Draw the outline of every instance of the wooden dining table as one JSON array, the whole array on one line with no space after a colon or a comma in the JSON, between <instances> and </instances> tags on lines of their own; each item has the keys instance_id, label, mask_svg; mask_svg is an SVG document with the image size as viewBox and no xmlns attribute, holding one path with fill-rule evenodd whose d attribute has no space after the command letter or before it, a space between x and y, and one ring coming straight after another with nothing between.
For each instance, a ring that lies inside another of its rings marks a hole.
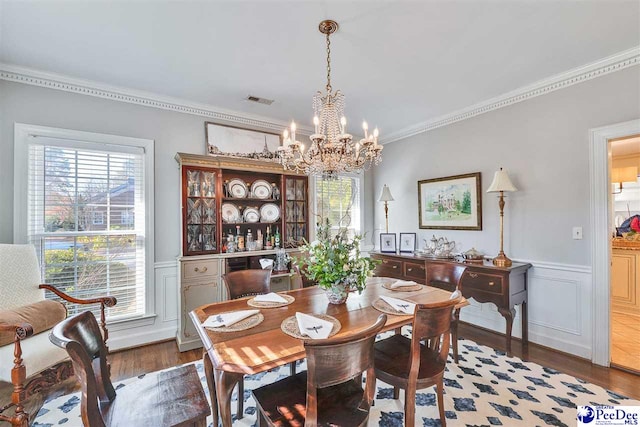
<instances>
[{"instance_id":1,"label":"wooden dining table","mask_svg":"<svg viewBox=\"0 0 640 427\"><path fill-rule=\"evenodd\" d=\"M298 312L309 314L324 314L335 317L341 324L341 328L335 337L350 335L373 324L381 313L371 305L382 295L403 299L420 304L437 302L449 299L452 293L434 287L424 286L419 290L408 292L391 291L382 286L385 282L392 283L398 279L379 277L367 278L367 287L360 295L357 291L350 293L346 303L337 305L329 303L324 290L314 286L285 292L295 298L294 302L286 306L277 308L259 308L265 320L253 328L236 332L216 332L201 326L209 316L231 311L253 309L246 303L250 298L239 299L204 305L193 310L190 314L204 346L203 359L208 388L210 393L212 405L213 425L217 426L219 416L224 427L232 426L231 407L231 399L233 388L244 376L263 372L305 358L305 351L303 341L286 334L281 329L281 325L284 320ZM384 330L392 330L411 323L414 317L410 315L388 315ZM463 299L458 308L469 304Z\"/></svg>"}]
</instances>

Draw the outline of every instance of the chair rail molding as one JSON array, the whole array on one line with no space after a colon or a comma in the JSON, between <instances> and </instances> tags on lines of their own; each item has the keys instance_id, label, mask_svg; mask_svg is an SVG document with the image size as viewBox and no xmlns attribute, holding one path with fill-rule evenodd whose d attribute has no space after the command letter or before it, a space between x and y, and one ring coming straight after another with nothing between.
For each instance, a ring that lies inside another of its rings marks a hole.
<instances>
[{"instance_id":1,"label":"chair rail molding","mask_svg":"<svg viewBox=\"0 0 640 427\"><path fill-rule=\"evenodd\" d=\"M591 257L592 267L592 298L593 324L592 363L604 366L610 366L610 258L611 254L609 229L610 219L609 207L610 203L609 162L609 140L632 135L640 134L640 119L630 121L592 129L589 130L589 153L590 187L591 191L590 206L592 245Z\"/></svg>"},{"instance_id":2,"label":"chair rail molding","mask_svg":"<svg viewBox=\"0 0 640 427\"><path fill-rule=\"evenodd\" d=\"M640 45L582 66L554 75L531 84L464 108L405 128L387 135L380 142L384 144L400 140L438 128L446 126L498 109L506 107L539 96L618 71L633 66L640 65Z\"/></svg>"}]
</instances>

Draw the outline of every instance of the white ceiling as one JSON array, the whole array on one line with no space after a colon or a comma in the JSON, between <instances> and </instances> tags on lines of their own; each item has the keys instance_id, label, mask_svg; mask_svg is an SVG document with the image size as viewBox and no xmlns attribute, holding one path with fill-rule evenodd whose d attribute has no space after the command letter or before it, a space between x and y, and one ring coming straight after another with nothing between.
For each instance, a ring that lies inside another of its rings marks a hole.
<instances>
[{"instance_id":1,"label":"white ceiling","mask_svg":"<svg viewBox=\"0 0 640 427\"><path fill-rule=\"evenodd\" d=\"M632 137L614 141L611 142L611 152L613 157L623 156L635 154L636 155L640 154L640 135Z\"/></svg>"},{"instance_id":2,"label":"white ceiling","mask_svg":"<svg viewBox=\"0 0 640 427\"><path fill-rule=\"evenodd\" d=\"M636 0L569 1L565 0L511 1L268 1L12 1L0 0L0 62L170 96L259 116L311 124L313 92L325 88L325 45L316 25L324 18L337 19L341 28L332 38L332 83L346 94L348 120L354 126L365 118L387 134L482 101L542 79L640 45L640 2ZM248 94L276 100L270 107L243 100Z\"/></svg>"}]
</instances>

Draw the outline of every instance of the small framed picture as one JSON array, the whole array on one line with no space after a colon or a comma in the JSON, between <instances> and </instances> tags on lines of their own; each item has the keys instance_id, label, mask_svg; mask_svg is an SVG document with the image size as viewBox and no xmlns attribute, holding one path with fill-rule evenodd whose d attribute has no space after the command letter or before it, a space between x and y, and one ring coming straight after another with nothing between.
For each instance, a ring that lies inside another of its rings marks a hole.
<instances>
[{"instance_id":1,"label":"small framed picture","mask_svg":"<svg viewBox=\"0 0 640 427\"><path fill-rule=\"evenodd\" d=\"M411 253L415 252L416 248L417 234L415 233L400 233L400 253Z\"/></svg>"},{"instance_id":2,"label":"small framed picture","mask_svg":"<svg viewBox=\"0 0 640 427\"><path fill-rule=\"evenodd\" d=\"M396 253L397 249L396 234L394 233L380 233L380 253Z\"/></svg>"}]
</instances>

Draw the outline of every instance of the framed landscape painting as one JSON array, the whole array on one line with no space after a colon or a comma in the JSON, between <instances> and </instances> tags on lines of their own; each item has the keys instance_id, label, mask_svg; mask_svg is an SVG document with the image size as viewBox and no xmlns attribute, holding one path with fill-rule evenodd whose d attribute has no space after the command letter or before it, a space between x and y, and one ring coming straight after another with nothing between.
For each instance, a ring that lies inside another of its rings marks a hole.
<instances>
[{"instance_id":1,"label":"framed landscape painting","mask_svg":"<svg viewBox=\"0 0 640 427\"><path fill-rule=\"evenodd\" d=\"M419 217L419 228L424 229L478 230L482 230L481 179L481 172L418 181Z\"/></svg>"},{"instance_id":2,"label":"framed landscape painting","mask_svg":"<svg viewBox=\"0 0 640 427\"><path fill-rule=\"evenodd\" d=\"M277 150L281 143L280 135L276 133L263 132L249 129L245 129L209 122L205 122L206 153L210 155L229 155L237 157L242 157L271 160L269 159L276 159Z\"/></svg>"}]
</instances>

